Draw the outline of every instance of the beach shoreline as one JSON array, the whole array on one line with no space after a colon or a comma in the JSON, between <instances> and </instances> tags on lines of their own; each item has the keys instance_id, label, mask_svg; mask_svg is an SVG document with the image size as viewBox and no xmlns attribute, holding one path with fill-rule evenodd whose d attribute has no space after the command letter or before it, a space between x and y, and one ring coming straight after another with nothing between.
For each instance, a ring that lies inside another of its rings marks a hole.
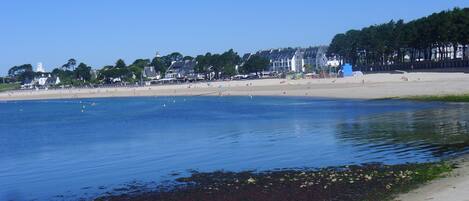
<instances>
[{"instance_id":1,"label":"beach shoreline","mask_svg":"<svg viewBox=\"0 0 469 201\"><path fill-rule=\"evenodd\" d=\"M269 200L273 201L294 200L388 200L394 197L395 193L406 190L446 173L453 168L445 162L436 163L413 163L396 165L370 164L316 168L277 169L265 171L251 171L231 172L227 171L199 172L194 172L190 175L174 179L180 185L164 186L158 186L134 193L121 191L101 196L95 199L96 201L153 200L229 200L233 201L242 200ZM142 185L134 187L139 189ZM364 187L368 191L363 191Z\"/></svg>"},{"instance_id":2,"label":"beach shoreline","mask_svg":"<svg viewBox=\"0 0 469 201\"><path fill-rule=\"evenodd\" d=\"M430 181L430 182L410 191L410 192L400 194L393 200L398 201L420 201L424 200L441 201L465 201L469 200L469 153L451 160L449 161L457 166L452 170L449 174L441 178Z\"/></svg>"},{"instance_id":3,"label":"beach shoreline","mask_svg":"<svg viewBox=\"0 0 469 201\"><path fill-rule=\"evenodd\" d=\"M429 95L469 94L469 87L464 86L469 83L469 74L459 73L422 73L388 74L372 74L356 77L343 78L309 79L292 80L282 79L241 80L231 81L221 81L179 84L175 85L158 85L134 87L96 88L79 88L63 89L41 90L21 90L0 92L0 101L23 100L58 99L91 98L120 97L171 96L294 96L353 99L375 99L412 96Z\"/></svg>"}]
</instances>

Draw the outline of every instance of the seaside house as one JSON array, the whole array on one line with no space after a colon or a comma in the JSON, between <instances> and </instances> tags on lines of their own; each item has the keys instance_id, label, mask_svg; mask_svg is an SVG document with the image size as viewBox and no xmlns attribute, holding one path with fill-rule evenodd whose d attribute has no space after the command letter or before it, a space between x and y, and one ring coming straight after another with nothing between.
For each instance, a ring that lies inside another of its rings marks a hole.
<instances>
[{"instance_id":1,"label":"seaside house","mask_svg":"<svg viewBox=\"0 0 469 201\"><path fill-rule=\"evenodd\" d=\"M45 85L48 86L52 86L57 85L61 83L60 78L57 76L50 76L50 74L46 81Z\"/></svg>"},{"instance_id":2,"label":"seaside house","mask_svg":"<svg viewBox=\"0 0 469 201\"><path fill-rule=\"evenodd\" d=\"M185 80L189 79L195 75L194 68L196 65L196 61L194 60L187 60L183 61L173 61L166 73L165 78L170 79Z\"/></svg>"},{"instance_id":3,"label":"seaside house","mask_svg":"<svg viewBox=\"0 0 469 201\"><path fill-rule=\"evenodd\" d=\"M35 83L34 84L34 80L25 80L21 85L21 89L31 89L33 88Z\"/></svg>"},{"instance_id":4,"label":"seaside house","mask_svg":"<svg viewBox=\"0 0 469 201\"><path fill-rule=\"evenodd\" d=\"M22 84L21 88L23 89L42 88L46 88L48 87L57 85L61 83L60 78L57 76L53 76L50 74L44 73L46 74L43 74L39 77L35 77L34 79L26 81Z\"/></svg>"},{"instance_id":5,"label":"seaside house","mask_svg":"<svg viewBox=\"0 0 469 201\"><path fill-rule=\"evenodd\" d=\"M45 76L35 79L36 81L36 86L41 87L48 87L60 84L60 78L56 76L52 76L51 74L48 74L47 77Z\"/></svg>"},{"instance_id":6,"label":"seaside house","mask_svg":"<svg viewBox=\"0 0 469 201\"><path fill-rule=\"evenodd\" d=\"M305 68L303 72L307 71L306 66L310 67L309 71L314 72L318 70L318 69L316 66L317 55L319 48L320 47L309 47L302 50L304 51L303 58L303 63Z\"/></svg>"},{"instance_id":7,"label":"seaside house","mask_svg":"<svg viewBox=\"0 0 469 201\"><path fill-rule=\"evenodd\" d=\"M159 72L156 72L155 68L152 66L146 66L148 67L144 67L143 73L143 77L148 79L151 80L157 80L161 78L161 76Z\"/></svg>"},{"instance_id":8,"label":"seaside house","mask_svg":"<svg viewBox=\"0 0 469 201\"><path fill-rule=\"evenodd\" d=\"M301 63L299 64L298 62L298 58L302 56L300 52L295 49L291 48L286 48L284 49L276 49L260 51L256 53L256 54L269 60L270 64L269 69L269 71L281 72L285 72L298 71L301 67ZM300 65L299 67L298 64Z\"/></svg>"},{"instance_id":9,"label":"seaside house","mask_svg":"<svg viewBox=\"0 0 469 201\"><path fill-rule=\"evenodd\" d=\"M45 86L47 82L48 77L38 77L40 78L36 78L36 82L38 86Z\"/></svg>"},{"instance_id":10,"label":"seaside house","mask_svg":"<svg viewBox=\"0 0 469 201\"><path fill-rule=\"evenodd\" d=\"M312 67L316 66L316 57L318 49L317 47L310 47L308 48L284 48L267 50L259 51L256 54L269 60L270 64L269 71L276 72L306 72L306 66L310 66ZM243 56L243 60L248 60L251 54L246 54Z\"/></svg>"}]
</instances>

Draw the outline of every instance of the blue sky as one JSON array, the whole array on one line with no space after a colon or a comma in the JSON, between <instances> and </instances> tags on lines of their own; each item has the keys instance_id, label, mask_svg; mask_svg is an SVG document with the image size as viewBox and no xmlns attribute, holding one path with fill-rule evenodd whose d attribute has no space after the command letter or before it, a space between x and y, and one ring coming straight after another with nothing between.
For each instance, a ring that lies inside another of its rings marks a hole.
<instances>
[{"instance_id":1,"label":"blue sky","mask_svg":"<svg viewBox=\"0 0 469 201\"><path fill-rule=\"evenodd\" d=\"M158 50L163 55L177 50L185 55L195 55L207 52L220 52L232 48L240 54L261 49L294 46L310 46L328 44L335 34L354 28L361 28L368 25L386 22L392 19L412 20L438 11L460 7L469 7L469 0L397 0L389 1L367 0L325 0L321 1L305 0L191 0L168 0L164 1L152 0L81 0L77 1L55 0L13 0L15 1L0 1L0 75L4 75L11 66L30 63L35 66L37 62L42 62L47 70L60 66L70 58L75 58L80 62L84 62L96 68L114 63L119 57L130 63L139 58L152 58Z\"/></svg>"}]
</instances>

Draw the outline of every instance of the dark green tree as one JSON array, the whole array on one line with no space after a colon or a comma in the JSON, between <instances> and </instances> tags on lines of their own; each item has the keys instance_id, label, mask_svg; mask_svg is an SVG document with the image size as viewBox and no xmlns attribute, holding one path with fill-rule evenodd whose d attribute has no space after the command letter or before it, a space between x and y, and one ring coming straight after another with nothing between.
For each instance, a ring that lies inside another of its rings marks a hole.
<instances>
[{"instance_id":1,"label":"dark green tree","mask_svg":"<svg viewBox=\"0 0 469 201\"><path fill-rule=\"evenodd\" d=\"M443 11L438 13L434 13L429 16L414 20L406 23L402 20L395 21L391 21L387 23L366 27L360 30L350 30L345 33L337 34L333 39L329 47L328 52L329 56L335 56L344 61L359 65L384 65L402 62L411 62L423 60L437 60L453 59L457 57L457 47L462 46L465 53L469 43L469 8L460 9L456 8L450 11ZM449 49L452 49L453 54L449 54ZM467 55L463 55L463 59L467 59ZM405 58L411 58L406 60Z\"/></svg>"},{"instance_id":2,"label":"dark green tree","mask_svg":"<svg viewBox=\"0 0 469 201\"><path fill-rule=\"evenodd\" d=\"M212 54L208 52L204 55L198 55L195 59L197 63L194 70L195 72L200 73L206 74L210 72L211 64L211 62Z\"/></svg>"},{"instance_id":3,"label":"dark green tree","mask_svg":"<svg viewBox=\"0 0 469 201\"><path fill-rule=\"evenodd\" d=\"M88 83L91 79L91 67L90 67L83 63L80 63L77 68L76 68L74 72L75 76L76 79L84 81L88 81Z\"/></svg>"},{"instance_id":4,"label":"dark green tree","mask_svg":"<svg viewBox=\"0 0 469 201\"><path fill-rule=\"evenodd\" d=\"M268 69L270 62L265 58L258 55L252 55L244 64L242 67L242 72L245 73L254 73L258 74L258 73Z\"/></svg>"},{"instance_id":5,"label":"dark green tree","mask_svg":"<svg viewBox=\"0 0 469 201\"><path fill-rule=\"evenodd\" d=\"M151 66L153 66L157 72L159 72L163 75L165 74L170 64L170 61L168 66L168 64L165 57L154 57L151 62L150 65Z\"/></svg>"},{"instance_id":6,"label":"dark green tree","mask_svg":"<svg viewBox=\"0 0 469 201\"><path fill-rule=\"evenodd\" d=\"M129 67L137 67L142 69L147 66L149 66L151 62L149 59L138 59L134 61Z\"/></svg>"},{"instance_id":7,"label":"dark green tree","mask_svg":"<svg viewBox=\"0 0 469 201\"><path fill-rule=\"evenodd\" d=\"M116 61L115 68L126 68L127 67L125 63L122 59L119 59Z\"/></svg>"},{"instance_id":8,"label":"dark green tree","mask_svg":"<svg viewBox=\"0 0 469 201\"><path fill-rule=\"evenodd\" d=\"M74 70L76 65L76 60L73 58L72 58L68 60L66 64L62 65L62 69L67 70Z\"/></svg>"},{"instance_id":9,"label":"dark green tree","mask_svg":"<svg viewBox=\"0 0 469 201\"><path fill-rule=\"evenodd\" d=\"M190 60L194 60L194 57L190 56L184 56L183 60L185 61Z\"/></svg>"},{"instance_id":10,"label":"dark green tree","mask_svg":"<svg viewBox=\"0 0 469 201\"><path fill-rule=\"evenodd\" d=\"M168 55L167 56L171 62L178 61L179 61L183 60L184 56L180 53L178 52L174 52Z\"/></svg>"},{"instance_id":11,"label":"dark green tree","mask_svg":"<svg viewBox=\"0 0 469 201\"><path fill-rule=\"evenodd\" d=\"M241 60L240 56L232 49L230 49L222 54L219 58L220 61L222 66L222 76L225 77L230 77L235 75L236 73L236 66L240 64Z\"/></svg>"},{"instance_id":12,"label":"dark green tree","mask_svg":"<svg viewBox=\"0 0 469 201\"><path fill-rule=\"evenodd\" d=\"M15 77L20 75L25 72L33 72L33 69L31 64L25 64L18 66L14 66L9 69L8 74L9 77Z\"/></svg>"}]
</instances>

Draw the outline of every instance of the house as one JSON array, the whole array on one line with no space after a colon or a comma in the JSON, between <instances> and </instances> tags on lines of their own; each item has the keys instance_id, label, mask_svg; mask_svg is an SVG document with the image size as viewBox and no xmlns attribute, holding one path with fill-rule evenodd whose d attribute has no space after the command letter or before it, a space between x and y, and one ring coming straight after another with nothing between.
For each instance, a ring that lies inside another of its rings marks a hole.
<instances>
[{"instance_id":1,"label":"house","mask_svg":"<svg viewBox=\"0 0 469 201\"><path fill-rule=\"evenodd\" d=\"M157 80L161 78L161 76L159 72L156 72L155 68L152 66L146 66L148 67L144 67L143 73L143 77L144 77L151 80Z\"/></svg>"},{"instance_id":2,"label":"house","mask_svg":"<svg viewBox=\"0 0 469 201\"><path fill-rule=\"evenodd\" d=\"M48 77L40 77L35 79L37 84L37 85L41 86L45 86L46 84L46 80L47 82Z\"/></svg>"},{"instance_id":3,"label":"house","mask_svg":"<svg viewBox=\"0 0 469 201\"><path fill-rule=\"evenodd\" d=\"M314 71L318 70L316 66L317 59L317 55L319 48L320 47L310 47L304 49L303 60L304 65L306 68L306 66L310 67L309 71L312 72L316 72ZM309 70L305 68L305 72Z\"/></svg>"},{"instance_id":4,"label":"house","mask_svg":"<svg viewBox=\"0 0 469 201\"><path fill-rule=\"evenodd\" d=\"M293 71L296 72L302 69L302 64L297 61L301 62L301 56L302 58L301 52L296 49L292 48L284 48L282 49L275 49L260 51L256 53L256 54L269 60L270 64L269 69L269 71L282 72L289 72Z\"/></svg>"},{"instance_id":5,"label":"house","mask_svg":"<svg viewBox=\"0 0 469 201\"><path fill-rule=\"evenodd\" d=\"M46 88L52 86L57 85L61 83L60 78L57 76L53 76L50 74L43 74L39 77L36 77L32 80L25 81L20 88L25 89L40 88Z\"/></svg>"},{"instance_id":6,"label":"house","mask_svg":"<svg viewBox=\"0 0 469 201\"><path fill-rule=\"evenodd\" d=\"M182 79L184 80L189 78L190 77L195 74L194 69L196 65L196 61L194 60L187 60L183 61L173 61L172 63L166 72L165 78L172 78L181 80Z\"/></svg>"},{"instance_id":7,"label":"house","mask_svg":"<svg viewBox=\"0 0 469 201\"><path fill-rule=\"evenodd\" d=\"M48 87L60 84L60 78L57 76L53 76L50 74L48 74L47 77L43 76L35 79L36 86L43 87Z\"/></svg>"},{"instance_id":8,"label":"house","mask_svg":"<svg viewBox=\"0 0 469 201\"><path fill-rule=\"evenodd\" d=\"M30 89L34 88L35 83L34 80L25 80L21 85L21 89Z\"/></svg>"},{"instance_id":9,"label":"house","mask_svg":"<svg viewBox=\"0 0 469 201\"><path fill-rule=\"evenodd\" d=\"M52 76L51 74L48 74L47 77L43 76L35 79L36 81L36 85L40 87L47 87L55 85L60 84L60 78L56 76Z\"/></svg>"},{"instance_id":10,"label":"house","mask_svg":"<svg viewBox=\"0 0 469 201\"><path fill-rule=\"evenodd\" d=\"M269 67L269 71L276 72L303 72L307 71L306 66L309 66L313 68L316 66L316 56L318 51L318 47L310 47L308 48L284 48L267 50L259 51L255 54L268 59L270 63ZM247 60L251 55L247 54L242 57Z\"/></svg>"},{"instance_id":11,"label":"house","mask_svg":"<svg viewBox=\"0 0 469 201\"><path fill-rule=\"evenodd\" d=\"M59 77L57 76L49 76L46 81L45 85L47 86L51 86L60 84L61 82Z\"/></svg>"}]
</instances>

